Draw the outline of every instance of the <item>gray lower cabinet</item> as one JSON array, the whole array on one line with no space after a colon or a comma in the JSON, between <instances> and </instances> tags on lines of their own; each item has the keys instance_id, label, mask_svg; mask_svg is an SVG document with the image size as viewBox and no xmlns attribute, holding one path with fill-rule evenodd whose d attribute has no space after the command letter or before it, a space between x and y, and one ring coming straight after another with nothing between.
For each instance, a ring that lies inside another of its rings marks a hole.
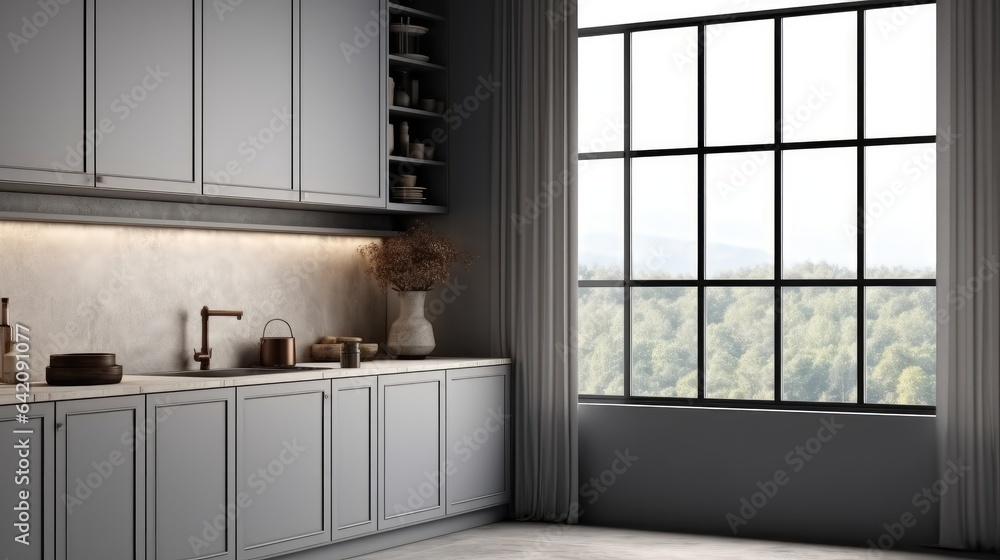
<instances>
[{"instance_id":1,"label":"gray lower cabinet","mask_svg":"<svg viewBox=\"0 0 1000 560\"><path fill-rule=\"evenodd\" d=\"M54 535L54 434L54 407L50 402L29 405L27 423L17 421L18 409L13 405L0 407L0 472L4 473L0 481L0 502L4 508L0 514L0 540L5 558L12 560L53 560L55 556Z\"/></svg>"},{"instance_id":2,"label":"gray lower cabinet","mask_svg":"<svg viewBox=\"0 0 1000 560\"><path fill-rule=\"evenodd\" d=\"M201 194L200 141L201 68L201 16L201 0L93 0L97 34L94 38L96 63L94 67L96 124L105 132L96 146L97 187L190 194Z\"/></svg>"},{"instance_id":3,"label":"gray lower cabinet","mask_svg":"<svg viewBox=\"0 0 1000 560\"><path fill-rule=\"evenodd\" d=\"M385 208L385 182L386 86L383 67L385 36L385 27L380 20L380 14L385 14L383 0L301 0L299 23L301 31L300 79L301 87L299 118L301 126L301 187L302 201Z\"/></svg>"},{"instance_id":4,"label":"gray lower cabinet","mask_svg":"<svg viewBox=\"0 0 1000 560\"><path fill-rule=\"evenodd\" d=\"M451 515L506 503L509 501L510 485L509 459L510 455L510 366L496 366L451 370L447 371L447 469L447 514Z\"/></svg>"},{"instance_id":5,"label":"gray lower cabinet","mask_svg":"<svg viewBox=\"0 0 1000 560\"><path fill-rule=\"evenodd\" d=\"M330 469L330 382L324 380L241 387L237 387L237 500L241 504L237 524L237 559L244 560L272 556L329 542L331 538L330 490L328 480Z\"/></svg>"},{"instance_id":6,"label":"gray lower cabinet","mask_svg":"<svg viewBox=\"0 0 1000 560\"><path fill-rule=\"evenodd\" d=\"M236 494L236 388L146 395L146 415L155 429L148 430L146 445L147 484L146 539L147 560L193 560L206 558L236 560L236 520L241 503Z\"/></svg>"},{"instance_id":7,"label":"gray lower cabinet","mask_svg":"<svg viewBox=\"0 0 1000 560\"><path fill-rule=\"evenodd\" d=\"M93 133L93 111L88 110L93 102L87 66L93 59L92 46L84 46L92 32L92 20L88 20L86 5L90 2L74 1L3 0L0 4L0 14L5 40L0 52L0 181L23 183L42 183L76 186L94 186L93 151L88 147L87 132Z\"/></svg>"},{"instance_id":8,"label":"gray lower cabinet","mask_svg":"<svg viewBox=\"0 0 1000 560\"><path fill-rule=\"evenodd\" d=\"M293 62L294 43L293 16L299 0L203 1L203 154L204 194L292 201L299 201L297 185L293 179L293 141L298 125L294 123Z\"/></svg>"},{"instance_id":9,"label":"gray lower cabinet","mask_svg":"<svg viewBox=\"0 0 1000 560\"><path fill-rule=\"evenodd\" d=\"M380 530L437 518L445 515L445 492L444 477L445 443L444 423L445 409L445 375L443 371L426 372L379 376L379 522Z\"/></svg>"},{"instance_id":10,"label":"gray lower cabinet","mask_svg":"<svg viewBox=\"0 0 1000 560\"><path fill-rule=\"evenodd\" d=\"M377 420L378 386L377 377L359 377L332 380L332 490L333 540L341 540L371 533L377 530L377 475L378 471L377 450Z\"/></svg>"},{"instance_id":11,"label":"gray lower cabinet","mask_svg":"<svg viewBox=\"0 0 1000 560\"><path fill-rule=\"evenodd\" d=\"M96 559L141 560L145 558L145 435L150 429L145 422L145 399L141 396L125 396L60 402L56 403L55 491L56 495L56 560L92 560Z\"/></svg>"}]
</instances>

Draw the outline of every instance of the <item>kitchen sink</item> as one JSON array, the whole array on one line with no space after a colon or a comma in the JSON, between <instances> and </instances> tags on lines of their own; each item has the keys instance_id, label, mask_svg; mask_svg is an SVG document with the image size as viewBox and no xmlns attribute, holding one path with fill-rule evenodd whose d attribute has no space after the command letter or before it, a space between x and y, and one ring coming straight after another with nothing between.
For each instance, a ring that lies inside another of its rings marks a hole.
<instances>
[{"instance_id":1,"label":"kitchen sink","mask_svg":"<svg viewBox=\"0 0 1000 560\"><path fill-rule=\"evenodd\" d=\"M177 377L210 378L225 377L236 377L273 374L288 373L304 371L313 371L327 369L316 367L293 366L291 367L263 367L233 368L202 370L197 370L170 372L157 374L158 376Z\"/></svg>"}]
</instances>

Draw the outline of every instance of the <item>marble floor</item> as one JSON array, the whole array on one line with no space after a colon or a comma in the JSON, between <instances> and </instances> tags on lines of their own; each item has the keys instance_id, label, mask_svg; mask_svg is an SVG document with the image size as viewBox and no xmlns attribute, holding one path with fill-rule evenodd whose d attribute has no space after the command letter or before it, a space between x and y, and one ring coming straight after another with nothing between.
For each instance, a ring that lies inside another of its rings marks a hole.
<instances>
[{"instance_id":1,"label":"marble floor","mask_svg":"<svg viewBox=\"0 0 1000 560\"><path fill-rule=\"evenodd\" d=\"M891 551L878 553L856 548L736 539L732 538L663 533L584 526L563 526L548 524L503 522L359 557L355 560L563 559L585 560L598 559L630 560L643 559L681 559L822 560L938 560L960 558L996 558L996 556L970 555L951 555L929 551L913 552Z\"/></svg>"}]
</instances>

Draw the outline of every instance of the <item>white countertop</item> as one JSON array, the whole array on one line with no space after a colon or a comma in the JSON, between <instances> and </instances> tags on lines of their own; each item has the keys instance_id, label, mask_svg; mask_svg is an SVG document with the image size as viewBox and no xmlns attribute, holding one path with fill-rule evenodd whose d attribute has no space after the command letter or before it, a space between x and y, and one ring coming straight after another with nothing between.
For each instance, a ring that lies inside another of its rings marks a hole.
<instances>
[{"instance_id":1,"label":"white countertop","mask_svg":"<svg viewBox=\"0 0 1000 560\"><path fill-rule=\"evenodd\" d=\"M475 358L440 358L434 357L421 360L377 360L361 363L361 368L341 369L337 362L299 363L297 367L311 367L324 368L319 370L242 376L238 377L198 378L156 375L124 375L120 383L109 385L75 386L51 386L43 382L31 382L28 402L44 402L101 397L130 395L277 383L407 373L424 371L491 366L511 363L511 359ZM0 390L0 405L20 403L15 386L1 385Z\"/></svg>"}]
</instances>

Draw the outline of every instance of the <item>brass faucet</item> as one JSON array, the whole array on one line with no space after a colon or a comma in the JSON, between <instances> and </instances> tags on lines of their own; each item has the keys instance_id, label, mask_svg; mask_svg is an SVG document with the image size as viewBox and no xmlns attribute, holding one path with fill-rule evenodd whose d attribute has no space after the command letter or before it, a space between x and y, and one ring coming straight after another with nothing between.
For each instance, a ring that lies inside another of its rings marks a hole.
<instances>
[{"instance_id":1,"label":"brass faucet","mask_svg":"<svg viewBox=\"0 0 1000 560\"><path fill-rule=\"evenodd\" d=\"M243 311L210 310L206 305L201 309L202 327L202 348L200 353L196 348L194 352L194 360L201 363L200 370L209 370L212 354L212 350L209 346L209 317L214 316L232 316L237 318L237 320L241 320L243 315Z\"/></svg>"}]
</instances>

